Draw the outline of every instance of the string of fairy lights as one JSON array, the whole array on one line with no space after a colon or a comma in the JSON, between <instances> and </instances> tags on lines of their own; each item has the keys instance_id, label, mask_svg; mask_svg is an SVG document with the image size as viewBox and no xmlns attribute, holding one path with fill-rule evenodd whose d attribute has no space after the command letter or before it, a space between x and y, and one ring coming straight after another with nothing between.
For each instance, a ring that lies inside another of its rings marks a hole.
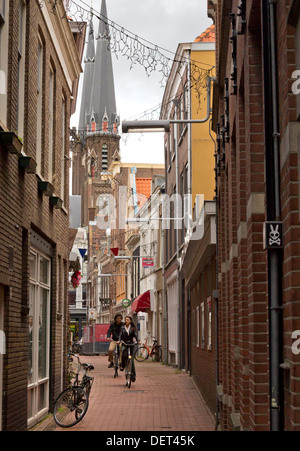
<instances>
[{"instance_id":1,"label":"string of fairy lights","mask_svg":"<svg viewBox=\"0 0 300 451\"><path fill-rule=\"evenodd\" d=\"M183 57L178 58L178 55L137 35L104 16L89 5L83 0L41 0L40 4L42 8L45 1L50 3L53 14L58 14L58 4L64 2L64 9L60 8L59 10L64 12L62 18L77 22L78 25L88 23L92 20L95 19L104 23L108 32L108 45L112 53L118 58L121 56L128 59L130 71L135 65L139 65L143 67L147 76L150 77L153 72L159 72L162 76L159 84L164 87L170 75L173 62L177 62L177 72L182 74L182 67L190 64L190 82L194 87L199 103L206 98L207 77L210 76L214 67L202 62Z\"/></svg>"}]
</instances>

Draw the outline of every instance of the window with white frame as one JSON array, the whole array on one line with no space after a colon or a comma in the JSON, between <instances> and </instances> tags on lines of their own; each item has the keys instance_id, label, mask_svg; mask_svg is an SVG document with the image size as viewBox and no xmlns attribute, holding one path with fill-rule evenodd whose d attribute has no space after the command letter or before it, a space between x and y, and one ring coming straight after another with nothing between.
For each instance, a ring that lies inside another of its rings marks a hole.
<instances>
[{"instance_id":1,"label":"window with white frame","mask_svg":"<svg viewBox=\"0 0 300 451\"><path fill-rule=\"evenodd\" d=\"M210 350L212 349L212 315L211 302L211 298L210 296L207 300L208 321L208 338L207 349Z\"/></svg>"},{"instance_id":2,"label":"window with white frame","mask_svg":"<svg viewBox=\"0 0 300 451\"><path fill-rule=\"evenodd\" d=\"M42 132L43 126L42 128L43 114L43 75L44 67L43 69L44 63L44 48L43 41L39 35L38 42L38 67L37 90L37 136L36 151L36 155L37 171L42 174Z\"/></svg>"},{"instance_id":3,"label":"window with white frame","mask_svg":"<svg viewBox=\"0 0 300 451\"><path fill-rule=\"evenodd\" d=\"M49 142L48 165L48 181L52 182L53 178L54 156L54 102L55 97L54 93L55 85L55 71L51 65L49 76Z\"/></svg>"},{"instance_id":4,"label":"window with white frame","mask_svg":"<svg viewBox=\"0 0 300 451\"><path fill-rule=\"evenodd\" d=\"M28 388L28 425L32 424L48 412L49 406L49 374L50 330L50 305L51 283L51 260L37 251L32 249L30 253L30 282L29 321L28 325L29 337Z\"/></svg>"},{"instance_id":5,"label":"window with white frame","mask_svg":"<svg viewBox=\"0 0 300 451\"><path fill-rule=\"evenodd\" d=\"M9 0L0 0L0 125L6 126L7 122L7 82L8 60L8 37L9 33L8 29L9 17Z\"/></svg>"},{"instance_id":6,"label":"window with white frame","mask_svg":"<svg viewBox=\"0 0 300 451\"><path fill-rule=\"evenodd\" d=\"M17 115L17 122L18 136L23 139L24 129L24 117L25 95L25 58L26 36L26 2L23 0L19 0L19 30L18 53L18 92Z\"/></svg>"},{"instance_id":7,"label":"window with white frame","mask_svg":"<svg viewBox=\"0 0 300 451\"><path fill-rule=\"evenodd\" d=\"M66 121L66 102L65 97L62 98L61 119L61 199L65 201L66 186L65 188L66 170L66 127L65 129Z\"/></svg>"},{"instance_id":8,"label":"window with white frame","mask_svg":"<svg viewBox=\"0 0 300 451\"><path fill-rule=\"evenodd\" d=\"M205 302L201 303L201 348L204 349L205 345L205 307L204 303Z\"/></svg>"},{"instance_id":9,"label":"window with white frame","mask_svg":"<svg viewBox=\"0 0 300 451\"><path fill-rule=\"evenodd\" d=\"M193 309L193 319L192 323L193 329L193 335L192 333L193 339L193 345L195 348L196 344L196 311L197 310Z\"/></svg>"}]
</instances>

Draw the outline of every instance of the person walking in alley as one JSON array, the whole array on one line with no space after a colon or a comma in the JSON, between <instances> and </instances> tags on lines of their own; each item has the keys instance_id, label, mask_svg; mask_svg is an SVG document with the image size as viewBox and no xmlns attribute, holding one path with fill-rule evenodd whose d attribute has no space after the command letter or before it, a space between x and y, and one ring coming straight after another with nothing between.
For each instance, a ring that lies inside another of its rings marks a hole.
<instances>
[{"instance_id":1,"label":"person walking in alley","mask_svg":"<svg viewBox=\"0 0 300 451\"><path fill-rule=\"evenodd\" d=\"M121 314L116 314L113 321L110 326L107 333L107 339L111 341L108 352L108 359L109 363L108 368L112 368L114 366L113 363L113 357L115 349L116 346L120 336L121 329L124 324L122 321L122 317L123 318Z\"/></svg>"},{"instance_id":2,"label":"person walking in alley","mask_svg":"<svg viewBox=\"0 0 300 451\"><path fill-rule=\"evenodd\" d=\"M121 329L119 337L119 342L121 345L121 353L120 358L121 362L121 366L120 370L122 371L125 369L128 358L128 348L123 344L130 344L137 343L137 331L136 327L133 322L132 318L130 316L126 316L125 319L125 325L122 326ZM134 358L133 360L133 370L135 376L134 362ZM134 375L134 380L132 380L133 383L135 379Z\"/></svg>"}]
</instances>

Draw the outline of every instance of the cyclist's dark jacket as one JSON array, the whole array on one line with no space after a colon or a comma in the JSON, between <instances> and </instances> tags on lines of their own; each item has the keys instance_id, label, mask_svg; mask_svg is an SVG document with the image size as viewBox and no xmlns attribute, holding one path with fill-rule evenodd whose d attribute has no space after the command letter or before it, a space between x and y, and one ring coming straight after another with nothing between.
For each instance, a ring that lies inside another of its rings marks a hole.
<instances>
[{"instance_id":1,"label":"cyclist's dark jacket","mask_svg":"<svg viewBox=\"0 0 300 451\"><path fill-rule=\"evenodd\" d=\"M119 324L118 326L116 322L112 322L110 326L107 333L107 338L111 338L111 334L114 341L118 341L121 329L124 324L122 321L120 325Z\"/></svg>"},{"instance_id":2,"label":"cyclist's dark jacket","mask_svg":"<svg viewBox=\"0 0 300 451\"><path fill-rule=\"evenodd\" d=\"M123 341L125 343L133 343L135 338L136 343L137 341L137 329L132 327L131 325L130 329L129 334L127 332L125 326L122 326L120 331L119 340L119 341Z\"/></svg>"}]
</instances>

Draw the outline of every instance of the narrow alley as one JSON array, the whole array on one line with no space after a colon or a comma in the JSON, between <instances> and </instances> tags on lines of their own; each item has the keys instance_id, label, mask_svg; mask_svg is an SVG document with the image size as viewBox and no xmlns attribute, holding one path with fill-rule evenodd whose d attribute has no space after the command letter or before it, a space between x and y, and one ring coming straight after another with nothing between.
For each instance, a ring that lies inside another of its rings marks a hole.
<instances>
[{"instance_id":1,"label":"narrow alley","mask_svg":"<svg viewBox=\"0 0 300 451\"><path fill-rule=\"evenodd\" d=\"M82 361L94 365L95 370L91 373L95 378L90 398L90 404L87 414L80 423L70 429L63 429L56 427L51 416L37 427L33 431L45 431L49 430L64 431L156 431L170 433L177 431L214 431L214 421L207 407L190 376L171 367L150 361L136 364L137 379L129 390L125 385L125 378L124 373L120 373L117 379L113 379L113 370L107 368L107 356L81 356Z\"/></svg>"}]
</instances>

